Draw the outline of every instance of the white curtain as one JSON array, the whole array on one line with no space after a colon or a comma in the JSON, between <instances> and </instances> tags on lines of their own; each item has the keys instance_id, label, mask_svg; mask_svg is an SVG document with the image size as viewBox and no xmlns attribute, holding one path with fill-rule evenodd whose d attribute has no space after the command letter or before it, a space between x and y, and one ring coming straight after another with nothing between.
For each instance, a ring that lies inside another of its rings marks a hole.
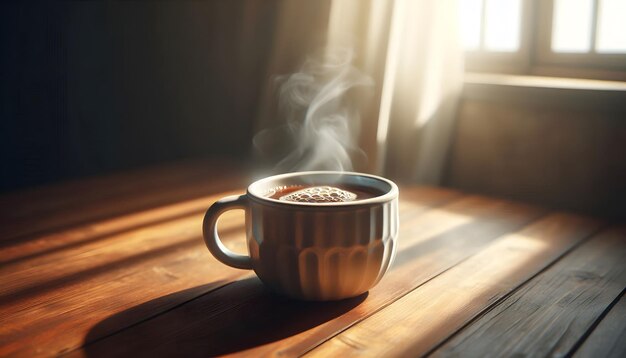
<instances>
[{"instance_id":1,"label":"white curtain","mask_svg":"<svg viewBox=\"0 0 626 358\"><path fill-rule=\"evenodd\" d=\"M300 1L286 0L278 6L276 34L268 70L268 74L283 74L293 70L313 50L321 45L349 47L355 50L354 65L374 79L375 85L374 96L362 110L359 143L369 158L368 165L355 169L428 184L439 184L444 174L447 155L451 142L457 102L462 87L463 60L457 28L457 0L358 0ZM257 125L259 129L274 125L276 120L273 91L265 89L261 96L261 115Z\"/></svg>"}]
</instances>

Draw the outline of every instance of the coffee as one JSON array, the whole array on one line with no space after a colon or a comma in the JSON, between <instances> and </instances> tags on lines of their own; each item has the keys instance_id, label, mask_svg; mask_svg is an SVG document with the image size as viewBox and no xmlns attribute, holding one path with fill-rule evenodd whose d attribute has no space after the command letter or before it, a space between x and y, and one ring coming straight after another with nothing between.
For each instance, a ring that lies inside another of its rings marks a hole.
<instances>
[{"instance_id":1,"label":"coffee","mask_svg":"<svg viewBox=\"0 0 626 358\"><path fill-rule=\"evenodd\" d=\"M338 186L324 185L309 186L301 185L293 185L289 186L282 186L274 188L268 192L268 197L282 201L310 203L329 203L346 202L371 198L382 195L382 193L374 189L354 186L348 186L342 185Z\"/></svg>"}]
</instances>

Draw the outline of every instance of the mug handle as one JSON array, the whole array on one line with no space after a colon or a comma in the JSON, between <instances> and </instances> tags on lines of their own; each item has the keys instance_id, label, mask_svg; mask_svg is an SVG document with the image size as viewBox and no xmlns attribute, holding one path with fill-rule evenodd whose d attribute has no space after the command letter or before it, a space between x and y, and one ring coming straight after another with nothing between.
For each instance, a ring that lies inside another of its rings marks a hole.
<instances>
[{"instance_id":1,"label":"mug handle","mask_svg":"<svg viewBox=\"0 0 626 358\"><path fill-rule=\"evenodd\" d=\"M214 203L206 212L203 222L203 236L206 246L216 259L227 265L241 269L252 269L252 261L250 256L237 254L230 250L224 245L219 237L217 230L217 224L219 216L226 211L234 209L242 209L247 210L248 206L248 200L246 194L225 197Z\"/></svg>"}]
</instances>

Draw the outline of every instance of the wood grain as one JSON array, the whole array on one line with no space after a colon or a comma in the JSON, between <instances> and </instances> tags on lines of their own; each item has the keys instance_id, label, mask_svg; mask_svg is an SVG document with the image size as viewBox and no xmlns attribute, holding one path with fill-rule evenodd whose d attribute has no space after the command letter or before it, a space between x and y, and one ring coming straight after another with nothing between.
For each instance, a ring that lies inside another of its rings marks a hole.
<instances>
[{"instance_id":1,"label":"wood grain","mask_svg":"<svg viewBox=\"0 0 626 358\"><path fill-rule=\"evenodd\" d=\"M505 236L471 257L418 288L359 324L350 328L311 351L309 356L418 356L426 353L492 305L598 229L600 222L570 215L553 214L515 233Z\"/></svg>"},{"instance_id":2,"label":"wood grain","mask_svg":"<svg viewBox=\"0 0 626 358\"><path fill-rule=\"evenodd\" d=\"M398 298L476 252L500 235L515 230L536 218L542 212L535 208L503 201L470 196L411 217L401 222L398 261L392 270L367 296L346 301L326 303L321 305L275 298L256 281L242 280L205 295L150 320L88 345L79 351L73 352L74 356L122 356L140 352L144 354L181 354L189 356L211 356L221 354L239 354L253 356L274 355L297 356L391 303ZM100 328L96 326L92 332L97 332ZM107 321L100 323L106 327Z\"/></svg>"},{"instance_id":3,"label":"wood grain","mask_svg":"<svg viewBox=\"0 0 626 358\"><path fill-rule=\"evenodd\" d=\"M203 286L204 290L191 292L198 295L250 273L227 267L218 262L208 253L199 235L198 223L202 216L187 218L127 233L74 250L84 251L64 258L62 252L53 253L54 260L40 268L34 265L14 275L1 276L8 283L0 290L0 308L3 313L0 318L0 339L11 343L0 346L0 355L15 354L24 356L43 355L54 355L66 349L80 345L85 334L92 325L114 313L189 287ZM170 300L166 304L158 303L139 312L136 317L148 317L179 304ZM244 231L240 229L231 244L239 251L245 251ZM179 299L191 299L188 295ZM34 260L43 260L49 258L43 257Z\"/></svg>"},{"instance_id":4,"label":"wood grain","mask_svg":"<svg viewBox=\"0 0 626 358\"><path fill-rule=\"evenodd\" d=\"M436 351L434 356L470 356L491 357L514 356L566 356L595 321L626 286L626 263L623 259L626 255L626 245L622 245L626 237L626 231L614 229L598 234L531 281L523 286ZM595 349L594 356L606 356Z\"/></svg>"},{"instance_id":5,"label":"wood grain","mask_svg":"<svg viewBox=\"0 0 626 358\"><path fill-rule=\"evenodd\" d=\"M115 218L99 221L95 221L68 229L23 240L5 246L0 252L0 264L5 265L16 263L21 260L30 259L60 251L70 251L76 248L99 240L103 240L129 232L192 216L197 216L205 211L214 202L223 196L241 193L241 189L232 191L224 191L217 194L202 196L194 199L119 216ZM67 252L61 254L67 255Z\"/></svg>"},{"instance_id":6,"label":"wood grain","mask_svg":"<svg viewBox=\"0 0 626 358\"><path fill-rule=\"evenodd\" d=\"M626 301L622 293L617 303L608 313L578 350L572 355L577 358L590 357L621 358L626 356Z\"/></svg>"},{"instance_id":7,"label":"wood grain","mask_svg":"<svg viewBox=\"0 0 626 358\"><path fill-rule=\"evenodd\" d=\"M243 186L246 179L241 173L241 168L218 160L197 160L158 167L84 180L58 184L7 195L0 197L0 247L4 247L36 238L38 234L44 234L82 224L90 225L95 220L102 220L177 202L192 199L207 193L232 189Z\"/></svg>"},{"instance_id":8,"label":"wood grain","mask_svg":"<svg viewBox=\"0 0 626 358\"><path fill-rule=\"evenodd\" d=\"M603 225L600 221L569 214L549 213L541 208L438 188L406 186L400 188L400 233L396 263L380 283L366 294L344 301L317 303L292 300L274 295L249 271L235 270L216 261L205 248L199 231L204 209L220 197L244 191L236 167L216 174L213 167L198 169L191 163L65 184L0 197L0 254L0 356L89 356L168 355L204 356L223 355L248 356L355 355L414 356L435 351L435 355L486 355L487 350L502 355L524 352L533 355L576 353L580 356L603 355L621 356L624 352L624 305L620 298L626 285L621 259L626 251L624 227L609 230L580 245ZM220 233L229 249L246 252L242 212L227 212L220 222Z\"/></svg>"},{"instance_id":9,"label":"wood grain","mask_svg":"<svg viewBox=\"0 0 626 358\"><path fill-rule=\"evenodd\" d=\"M150 213L164 220L92 240L94 234L100 233L95 229L89 230L62 232L53 238L70 246L21 259L0 267L0 341L7 342L0 347L0 355L45 356L58 354L80 346L90 328L110 316L136 308L129 314L89 338L97 339L159 314L227 283L251 275L248 271L235 270L219 263L208 253L200 236L200 225L203 213L197 213L168 220L168 215L207 204L228 193L218 193L184 204L179 208L170 206L120 219L132 227L139 220L150 221ZM406 195L414 198L410 203L402 202L403 215L413 216L425 211L428 207L446 202L458 196L457 192L426 189L414 189ZM241 215L236 213L220 221L220 227L230 248L242 252L246 252Z\"/></svg>"}]
</instances>

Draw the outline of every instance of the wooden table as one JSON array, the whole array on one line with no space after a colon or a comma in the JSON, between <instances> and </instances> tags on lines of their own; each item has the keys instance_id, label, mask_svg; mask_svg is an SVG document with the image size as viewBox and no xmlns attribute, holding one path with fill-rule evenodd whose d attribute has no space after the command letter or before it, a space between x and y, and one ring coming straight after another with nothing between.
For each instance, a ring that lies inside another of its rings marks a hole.
<instances>
[{"instance_id":1,"label":"wooden table","mask_svg":"<svg viewBox=\"0 0 626 358\"><path fill-rule=\"evenodd\" d=\"M250 271L233 269L216 261L203 245L200 226L205 209L221 196L241 192L249 179L234 167L214 162L193 162L73 182L6 195L0 198L0 356L209 356L229 354L255 357L265 355L298 356L463 356L626 356L626 303L623 298L626 281L626 227L591 218L446 189L422 187L401 187L399 252L392 270L366 295L338 302L315 303L293 301L271 294ZM229 212L221 222L221 231L230 249L245 252L241 212Z\"/></svg>"}]
</instances>

